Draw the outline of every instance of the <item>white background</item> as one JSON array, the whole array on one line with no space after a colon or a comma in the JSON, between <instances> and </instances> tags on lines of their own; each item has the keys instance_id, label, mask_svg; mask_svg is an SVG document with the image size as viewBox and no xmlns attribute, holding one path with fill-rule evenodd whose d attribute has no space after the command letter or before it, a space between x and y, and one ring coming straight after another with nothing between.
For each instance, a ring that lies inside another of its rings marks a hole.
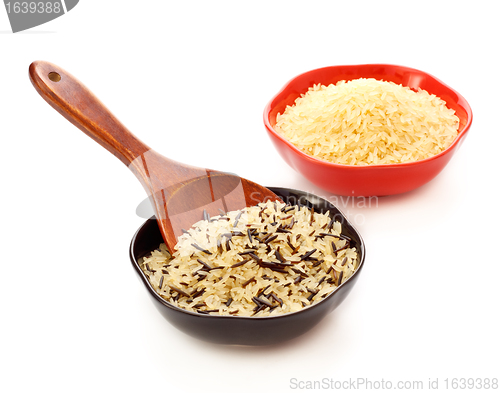
<instances>
[{"instance_id":1,"label":"white background","mask_svg":"<svg viewBox=\"0 0 500 393\"><path fill-rule=\"evenodd\" d=\"M12 35L5 10L0 8L0 121L2 156L0 307L0 392L165 392L169 391L280 392L297 391L290 381L369 379L373 381L424 381L439 379L439 389L444 391L444 378L500 378L498 218L499 99L498 8L495 1L188 1L113 1L83 0L65 16L25 32ZM123 164L54 111L34 90L28 78L28 64L37 59L55 62L82 80L141 140L168 157L194 165L233 172L264 185L297 188L331 199L335 197L307 181L285 164L270 143L262 123L262 108L293 75L327 65L370 63L395 63L427 71L462 93L475 113L470 135L438 178L411 193L379 199L378 205L362 209L347 203L339 207L350 216L366 241L367 261L356 286L343 304L308 334L284 344L264 348L218 346L195 340L172 327L158 313L128 260L129 241L143 221L134 210L146 196L139 183Z\"/></svg>"}]
</instances>

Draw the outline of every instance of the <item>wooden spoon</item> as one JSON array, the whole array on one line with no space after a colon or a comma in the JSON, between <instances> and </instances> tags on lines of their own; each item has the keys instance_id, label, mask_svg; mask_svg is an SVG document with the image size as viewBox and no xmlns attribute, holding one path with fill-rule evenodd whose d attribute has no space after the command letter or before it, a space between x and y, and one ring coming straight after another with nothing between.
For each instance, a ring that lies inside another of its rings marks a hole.
<instances>
[{"instance_id":1,"label":"wooden spoon","mask_svg":"<svg viewBox=\"0 0 500 393\"><path fill-rule=\"evenodd\" d=\"M252 206L267 200L281 200L272 191L251 181L227 173L194 167L171 160L154 151L136 137L80 82L70 74L54 64L42 61L34 61L29 68L30 78L36 90L47 102L68 120L122 161L136 176L142 184L149 196L155 212L160 230L168 248L173 249L182 230L190 228L194 223L209 215L219 215L221 210L225 212L241 209L246 206Z\"/></svg>"}]
</instances>

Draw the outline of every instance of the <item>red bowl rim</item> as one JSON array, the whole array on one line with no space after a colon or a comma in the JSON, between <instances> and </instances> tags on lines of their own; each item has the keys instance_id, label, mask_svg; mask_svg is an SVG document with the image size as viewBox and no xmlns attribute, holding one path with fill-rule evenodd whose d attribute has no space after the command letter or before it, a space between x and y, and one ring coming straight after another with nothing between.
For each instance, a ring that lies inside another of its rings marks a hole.
<instances>
[{"instance_id":1,"label":"red bowl rim","mask_svg":"<svg viewBox=\"0 0 500 393\"><path fill-rule=\"evenodd\" d=\"M328 167L348 169L349 170L357 170L369 168L398 168L418 165L438 159L454 150L469 130L472 122L473 116L471 107L462 95L457 91L434 76L426 72L417 69L399 65L375 63L366 63L368 64L344 65L339 65L323 67L304 72L290 79L272 98L265 107L263 115L264 119L264 123L267 130L302 158L316 164L321 164ZM290 86L299 78L309 74L328 69L358 67L366 67L368 66L376 66L388 68L399 68L424 74L432 78L441 85L457 95L458 99L457 103L464 109L468 116L467 121L463 129L457 136L450 146L441 152L431 157L425 159L409 162L392 164L354 165L339 164L316 158L305 153L299 149L275 131L269 121L269 113L274 106L273 104L277 97Z\"/></svg>"}]
</instances>

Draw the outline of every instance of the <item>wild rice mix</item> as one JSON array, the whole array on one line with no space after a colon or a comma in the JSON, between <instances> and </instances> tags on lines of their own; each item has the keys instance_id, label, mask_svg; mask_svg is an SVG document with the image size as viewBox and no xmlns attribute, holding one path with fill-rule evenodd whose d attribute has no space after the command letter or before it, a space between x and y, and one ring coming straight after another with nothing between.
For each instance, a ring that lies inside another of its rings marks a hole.
<instances>
[{"instance_id":1,"label":"wild rice mix","mask_svg":"<svg viewBox=\"0 0 500 393\"><path fill-rule=\"evenodd\" d=\"M207 215L181 236L172 257L164 244L139 263L156 291L166 300L178 307L201 314L245 316L271 316L297 311L321 301L357 270L357 251L351 244L351 239L341 233L341 224L326 214L317 213L305 206L292 206L276 202L267 202L238 211L234 211L211 218Z\"/></svg>"}]
</instances>

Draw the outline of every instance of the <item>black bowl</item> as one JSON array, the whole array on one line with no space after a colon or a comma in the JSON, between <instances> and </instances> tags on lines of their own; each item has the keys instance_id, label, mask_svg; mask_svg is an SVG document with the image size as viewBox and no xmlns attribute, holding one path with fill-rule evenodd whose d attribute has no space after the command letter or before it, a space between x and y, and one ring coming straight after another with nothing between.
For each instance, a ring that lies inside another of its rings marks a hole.
<instances>
[{"instance_id":1,"label":"black bowl","mask_svg":"<svg viewBox=\"0 0 500 393\"><path fill-rule=\"evenodd\" d=\"M223 344L246 345L266 345L279 343L296 337L306 332L314 326L341 303L350 291L357 280L365 258L365 248L362 238L356 230L336 207L326 200L302 191L283 188L269 188L277 195L281 197L283 201L294 205L298 204L313 207L316 212L326 213L328 210L342 225L342 233L348 236L352 239L351 245L357 248L358 254L358 267L355 273L336 290L319 303L296 312L282 315L263 317L242 317L198 314L174 306L159 296L152 287L139 265L138 260L157 248L163 241L162 237L157 225L155 217L151 218L142 225L133 237L130 248L130 257L133 265L149 292L155 305L163 316L173 325L185 333L202 340Z\"/></svg>"}]
</instances>

